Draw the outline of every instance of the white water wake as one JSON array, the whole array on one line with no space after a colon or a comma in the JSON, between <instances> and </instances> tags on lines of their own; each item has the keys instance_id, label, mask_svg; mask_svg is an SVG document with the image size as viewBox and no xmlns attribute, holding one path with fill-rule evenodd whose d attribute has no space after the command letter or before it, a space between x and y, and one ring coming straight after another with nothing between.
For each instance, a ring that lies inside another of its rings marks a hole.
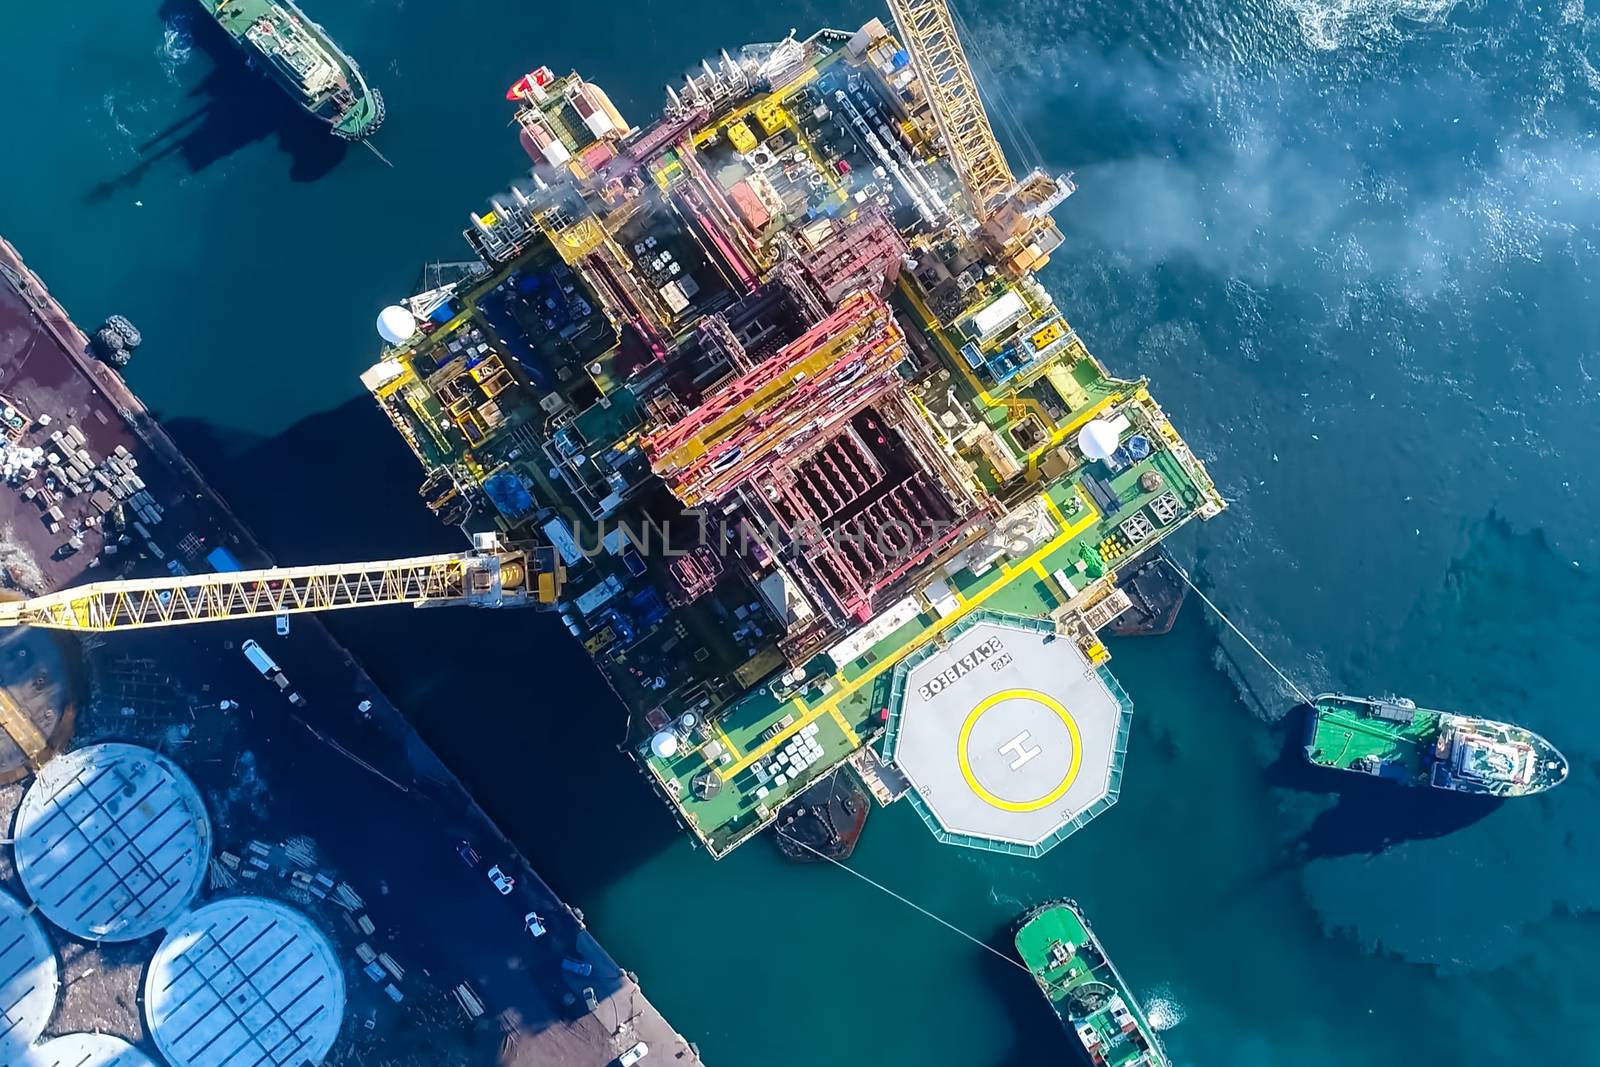
<instances>
[{"instance_id":1,"label":"white water wake","mask_svg":"<svg viewBox=\"0 0 1600 1067\"><path fill-rule=\"evenodd\" d=\"M1149 1023L1158 1032L1168 1031L1180 1025L1186 1019L1186 1009L1172 994L1170 986L1164 984L1143 998L1143 1003Z\"/></svg>"},{"instance_id":2,"label":"white water wake","mask_svg":"<svg viewBox=\"0 0 1600 1067\"><path fill-rule=\"evenodd\" d=\"M193 50L193 42L190 30L190 18L185 15L175 15L166 21L161 42L157 49L157 54L163 70L169 82L176 83L178 79L178 71L189 59Z\"/></svg>"},{"instance_id":3,"label":"white water wake","mask_svg":"<svg viewBox=\"0 0 1600 1067\"><path fill-rule=\"evenodd\" d=\"M1295 19L1307 45L1321 51L1331 51L1347 45L1363 46L1398 33L1400 22L1427 25L1441 23L1456 5L1457 0L1277 0Z\"/></svg>"}]
</instances>

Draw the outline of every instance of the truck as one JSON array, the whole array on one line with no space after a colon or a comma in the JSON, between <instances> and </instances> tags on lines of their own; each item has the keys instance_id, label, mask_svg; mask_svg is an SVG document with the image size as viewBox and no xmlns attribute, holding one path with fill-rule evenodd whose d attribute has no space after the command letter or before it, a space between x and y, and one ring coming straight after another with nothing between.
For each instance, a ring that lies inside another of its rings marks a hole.
<instances>
[{"instance_id":1,"label":"truck","mask_svg":"<svg viewBox=\"0 0 1600 1067\"><path fill-rule=\"evenodd\" d=\"M286 692L288 701L295 706L303 706L305 702L303 697L297 692L290 691L290 682L276 662L254 639L244 641L241 647L243 654L262 676L275 684L279 690Z\"/></svg>"}]
</instances>

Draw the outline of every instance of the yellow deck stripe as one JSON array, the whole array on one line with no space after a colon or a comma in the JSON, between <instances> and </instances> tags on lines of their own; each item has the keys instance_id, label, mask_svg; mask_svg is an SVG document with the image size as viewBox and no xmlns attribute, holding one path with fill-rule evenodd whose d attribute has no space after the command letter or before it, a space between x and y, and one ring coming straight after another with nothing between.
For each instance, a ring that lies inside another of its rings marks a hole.
<instances>
[{"instance_id":1,"label":"yellow deck stripe","mask_svg":"<svg viewBox=\"0 0 1600 1067\"><path fill-rule=\"evenodd\" d=\"M829 708L830 714L848 741L853 749L860 746L860 739L848 722L837 708Z\"/></svg>"}]
</instances>

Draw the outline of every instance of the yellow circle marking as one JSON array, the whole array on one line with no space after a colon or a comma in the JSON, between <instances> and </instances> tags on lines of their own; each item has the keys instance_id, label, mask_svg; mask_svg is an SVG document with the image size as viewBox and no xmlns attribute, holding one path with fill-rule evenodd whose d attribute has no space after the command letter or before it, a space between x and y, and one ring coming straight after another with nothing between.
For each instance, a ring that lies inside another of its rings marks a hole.
<instances>
[{"instance_id":1,"label":"yellow circle marking","mask_svg":"<svg viewBox=\"0 0 1600 1067\"><path fill-rule=\"evenodd\" d=\"M1029 689L1008 689L990 695L971 711L961 727L958 738L958 761L963 775L972 791L990 805L1003 810L1022 813L1035 811L1049 806L1063 797L1078 776L1081 760L1081 738L1075 720L1061 703L1048 695ZM1031 801L1010 801L996 795L982 785L972 770L968 754L970 735L979 718L997 704L1010 699L1030 700L1039 703L1057 715L1065 725L1071 738L1072 750L1069 766L1060 783L1050 793Z\"/></svg>"}]
</instances>

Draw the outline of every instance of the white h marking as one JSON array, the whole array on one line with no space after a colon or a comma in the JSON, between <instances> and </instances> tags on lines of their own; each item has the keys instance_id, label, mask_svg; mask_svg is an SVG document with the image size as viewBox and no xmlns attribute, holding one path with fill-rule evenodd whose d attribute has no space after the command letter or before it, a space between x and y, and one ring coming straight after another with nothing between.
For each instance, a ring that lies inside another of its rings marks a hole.
<instances>
[{"instance_id":1,"label":"white h marking","mask_svg":"<svg viewBox=\"0 0 1600 1067\"><path fill-rule=\"evenodd\" d=\"M1017 771L1034 758L1042 754L1042 749L1037 746L1029 746L1030 732L1024 730L998 749L999 753L1003 755L1009 754L1013 756L1013 760L1009 767L1013 771Z\"/></svg>"}]
</instances>

